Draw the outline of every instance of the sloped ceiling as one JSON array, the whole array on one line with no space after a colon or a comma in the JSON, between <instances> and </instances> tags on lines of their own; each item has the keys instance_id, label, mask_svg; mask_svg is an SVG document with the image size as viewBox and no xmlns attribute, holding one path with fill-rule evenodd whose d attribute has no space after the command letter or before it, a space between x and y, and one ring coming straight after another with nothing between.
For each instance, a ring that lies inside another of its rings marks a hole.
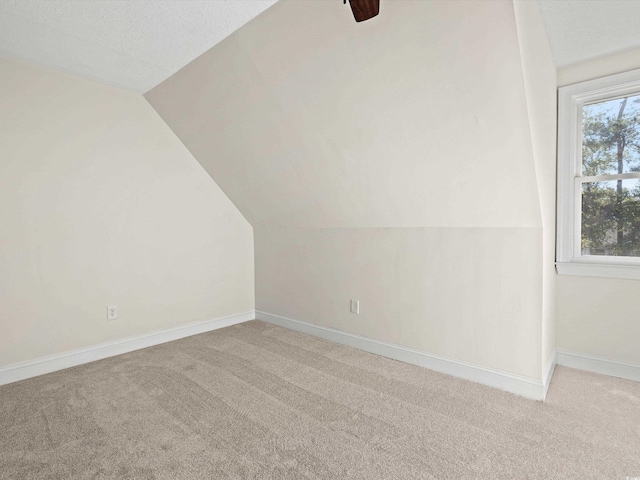
<instances>
[{"instance_id":1,"label":"sloped ceiling","mask_svg":"<svg viewBox=\"0 0 640 480\"><path fill-rule=\"evenodd\" d=\"M148 100L254 226L327 228L342 227L483 226L540 226L540 215L513 5L509 2L385 1L378 17L356 25L347 6L324 0L282 0L147 94Z\"/></svg>"},{"instance_id":2,"label":"sloped ceiling","mask_svg":"<svg viewBox=\"0 0 640 480\"><path fill-rule=\"evenodd\" d=\"M0 55L22 60L141 93L148 91L276 2L278 0L0 0ZM640 46L640 31L637 27L637 20L640 16L640 0L538 0L557 66L562 66ZM382 12L392 7L399 0L382 0ZM336 10L341 4L341 0L324 0ZM349 10L346 6L343 13L348 17ZM303 4L307 0L296 0Z\"/></svg>"},{"instance_id":3,"label":"sloped ceiling","mask_svg":"<svg viewBox=\"0 0 640 480\"><path fill-rule=\"evenodd\" d=\"M640 47L640 30L637 25L640 18L640 0L538 0L542 16L556 63L560 67L624 50Z\"/></svg>"},{"instance_id":4,"label":"sloped ceiling","mask_svg":"<svg viewBox=\"0 0 640 480\"><path fill-rule=\"evenodd\" d=\"M19 59L140 93L145 92L165 79L276 2L276 0L9 0L0 0L0 55Z\"/></svg>"}]
</instances>

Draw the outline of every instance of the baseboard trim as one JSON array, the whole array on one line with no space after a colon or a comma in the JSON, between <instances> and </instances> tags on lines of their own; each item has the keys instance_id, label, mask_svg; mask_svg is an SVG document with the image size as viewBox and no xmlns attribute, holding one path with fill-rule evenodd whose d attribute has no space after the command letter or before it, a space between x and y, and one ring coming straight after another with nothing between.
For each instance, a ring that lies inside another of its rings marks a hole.
<instances>
[{"instance_id":1,"label":"baseboard trim","mask_svg":"<svg viewBox=\"0 0 640 480\"><path fill-rule=\"evenodd\" d=\"M3 385L76 366L168 342L194 335L211 331L255 319L255 310L246 312L192 323L164 330L104 343L90 347L48 356L25 362L9 365L0 369L0 385Z\"/></svg>"},{"instance_id":2,"label":"baseboard trim","mask_svg":"<svg viewBox=\"0 0 640 480\"><path fill-rule=\"evenodd\" d=\"M563 350L557 350L557 361L558 365L592 372L611 376L636 381L640 381L640 364L617 361L600 357Z\"/></svg>"},{"instance_id":3,"label":"baseboard trim","mask_svg":"<svg viewBox=\"0 0 640 480\"><path fill-rule=\"evenodd\" d=\"M444 357L393 344L388 343L326 327L315 325L263 311L256 310L256 319L286 328L315 336L327 340L400 361L424 367L429 369L503 390L534 400L544 400L546 388L542 381L462 361Z\"/></svg>"},{"instance_id":4,"label":"baseboard trim","mask_svg":"<svg viewBox=\"0 0 640 480\"><path fill-rule=\"evenodd\" d=\"M557 363L557 352L554 351L550 357L547 363L546 374L544 378L544 382L543 386L544 388L543 392L544 396L543 399L547 399L546 398L548 391Z\"/></svg>"}]
</instances>

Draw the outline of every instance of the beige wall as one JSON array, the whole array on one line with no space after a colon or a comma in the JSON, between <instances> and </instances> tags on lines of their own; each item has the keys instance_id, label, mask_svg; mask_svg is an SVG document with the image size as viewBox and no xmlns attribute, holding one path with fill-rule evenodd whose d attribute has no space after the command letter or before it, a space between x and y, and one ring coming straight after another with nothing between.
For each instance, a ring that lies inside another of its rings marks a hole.
<instances>
[{"instance_id":1,"label":"beige wall","mask_svg":"<svg viewBox=\"0 0 640 480\"><path fill-rule=\"evenodd\" d=\"M528 111L543 229L542 240L542 311L542 374L549 371L555 359L555 329L556 286L555 257L556 191L556 98L556 68L538 7L537 2L519 0L514 2Z\"/></svg>"},{"instance_id":2,"label":"beige wall","mask_svg":"<svg viewBox=\"0 0 640 480\"><path fill-rule=\"evenodd\" d=\"M379 17L356 25L347 6L323 0L282 0L145 96L254 226L256 251L256 304L258 309L538 379L542 377L542 218L532 142L547 142L532 136L515 15L512 2L386 1ZM349 313L349 298L361 300L362 315Z\"/></svg>"},{"instance_id":3,"label":"beige wall","mask_svg":"<svg viewBox=\"0 0 640 480\"><path fill-rule=\"evenodd\" d=\"M640 281L570 276L559 276L557 282L557 348L563 350L615 360L640 364L640 349L637 342L640 337ZM558 86L562 86L640 68L640 49L635 49L565 67L558 70Z\"/></svg>"},{"instance_id":4,"label":"beige wall","mask_svg":"<svg viewBox=\"0 0 640 480\"><path fill-rule=\"evenodd\" d=\"M466 227L539 227L541 221L516 26L511 2L385 1L383 15L357 25L348 7L323 0L282 0L147 94L148 100L255 227L339 228L441 226Z\"/></svg>"},{"instance_id":5,"label":"beige wall","mask_svg":"<svg viewBox=\"0 0 640 480\"><path fill-rule=\"evenodd\" d=\"M557 345L558 349L619 361L640 364L640 353L638 343L640 336L640 281L571 276L561 275L557 281Z\"/></svg>"},{"instance_id":6,"label":"beige wall","mask_svg":"<svg viewBox=\"0 0 640 480\"><path fill-rule=\"evenodd\" d=\"M143 97L62 74L51 72L0 58L0 183L0 366L202 320L248 311L254 308L252 228L151 107ZM106 305L118 305L119 319L107 323L106 319Z\"/></svg>"},{"instance_id":7,"label":"beige wall","mask_svg":"<svg viewBox=\"0 0 640 480\"><path fill-rule=\"evenodd\" d=\"M534 378L540 378L541 265L537 254L541 248L541 230L517 228L404 228L354 229L293 229L255 228L257 309L471 363ZM360 315L349 313L350 299L360 300Z\"/></svg>"}]
</instances>

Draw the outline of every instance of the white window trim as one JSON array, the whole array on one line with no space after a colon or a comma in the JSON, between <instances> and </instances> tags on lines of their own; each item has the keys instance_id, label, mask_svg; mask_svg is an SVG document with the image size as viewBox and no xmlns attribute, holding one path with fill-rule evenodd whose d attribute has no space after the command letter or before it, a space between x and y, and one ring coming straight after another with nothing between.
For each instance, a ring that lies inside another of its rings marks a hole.
<instances>
[{"instance_id":1,"label":"white window trim","mask_svg":"<svg viewBox=\"0 0 640 480\"><path fill-rule=\"evenodd\" d=\"M580 177L582 165L582 106L586 104L640 92L640 69L559 88L558 121L558 185L557 208L557 249L556 266L559 274L627 279L640 279L640 257L585 256L581 254L580 236L581 224L581 189L577 187L586 180L597 180L599 177ZM616 175L621 178L640 178L640 173Z\"/></svg>"}]
</instances>

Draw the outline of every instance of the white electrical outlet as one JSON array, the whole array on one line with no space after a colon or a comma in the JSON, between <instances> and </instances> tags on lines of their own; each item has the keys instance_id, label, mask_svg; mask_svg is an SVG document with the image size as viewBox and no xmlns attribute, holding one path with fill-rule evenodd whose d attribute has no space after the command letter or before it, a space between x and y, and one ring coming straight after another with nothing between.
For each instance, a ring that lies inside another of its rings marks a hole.
<instances>
[{"instance_id":1,"label":"white electrical outlet","mask_svg":"<svg viewBox=\"0 0 640 480\"><path fill-rule=\"evenodd\" d=\"M118 312L117 311L117 306L108 306L107 309L107 320L113 320L117 319Z\"/></svg>"},{"instance_id":2,"label":"white electrical outlet","mask_svg":"<svg viewBox=\"0 0 640 480\"><path fill-rule=\"evenodd\" d=\"M350 309L351 313L355 314L359 314L360 312L359 300L351 300L350 307Z\"/></svg>"}]
</instances>

